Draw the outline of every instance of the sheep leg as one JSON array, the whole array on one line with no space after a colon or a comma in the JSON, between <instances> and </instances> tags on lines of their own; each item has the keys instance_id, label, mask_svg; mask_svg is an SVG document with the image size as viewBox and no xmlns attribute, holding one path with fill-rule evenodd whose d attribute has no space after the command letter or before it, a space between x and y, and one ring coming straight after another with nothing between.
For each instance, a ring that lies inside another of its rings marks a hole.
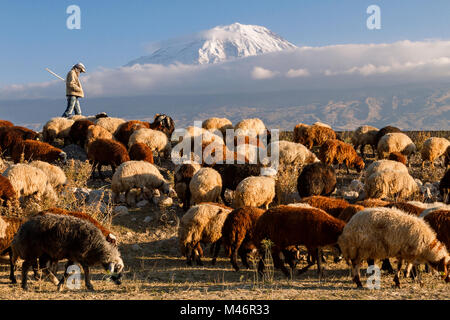
<instances>
[{"instance_id":1,"label":"sheep leg","mask_svg":"<svg viewBox=\"0 0 450 320\"><path fill-rule=\"evenodd\" d=\"M21 285L23 290L28 290L27 279L29 268L30 268L32 264L29 260L25 260L22 265L22 283Z\"/></svg>"},{"instance_id":2,"label":"sheep leg","mask_svg":"<svg viewBox=\"0 0 450 320\"><path fill-rule=\"evenodd\" d=\"M260 250L260 259L258 265L258 272L259 276L263 277L264 275L265 263L264 265L265 255L265 250Z\"/></svg>"},{"instance_id":3,"label":"sheep leg","mask_svg":"<svg viewBox=\"0 0 450 320\"><path fill-rule=\"evenodd\" d=\"M387 258L382 261L381 271L382 270L386 271L390 274L393 274L394 272L394 271L390 262L388 258Z\"/></svg>"},{"instance_id":4,"label":"sheep leg","mask_svg":"<svg viewBox=\"0 0 450 320\"><path fill-rule=\"evenodd\" d=\"M249 269L250 267L249 263L248 262L247 256L249 252L247 250L240 248L239 248L238 252L240 256L242 262L245 267L245 268ZM237 267L237 263L235 259L235 261ZM238 271L237 269L236 271Z\"/></svg>"},{"instance_id":5,"label":"sheep leg","mask_svg":"<svg viewBox=\"0 0 450 320\"><path fill-rule=\"evenodd\" d=\"M189 244L186 249L186 260L187 258L186 262L188 266L192 266L192 262L193 250Z\"/></svg>"},{"instance_id":6,"label":"sheep leg","mask_svg":"<svg viewBox=\"0 0 450 320\"><path fill-rule=\"evenodd\" d=\"M212 265L215 265L217 257L218 257L220 251L221 245L222 238L221 240L221 238L215 242L215 246L214 255L212 261Z\"/></svg>"},{"instance_id":7,"label":"sheep leg","mask_svg":"<svg viewBox=\"0 0 450 320\"><path fill-rule=\"evenodd\" d=\"M11 283L16 284L17 282L14 271L15 271L16 265L14 260L13 255L11 248L8 249L9 254L10 270L10 274L9 278L11 281Z\"/></svg>"},{"instance_id":8,"label":"sheep leg","mask_svg":"<svg viewBox=\"0 0 450 320\"><path fill-rule=\"evenodd\" d=\"M202 263L201 256L203 254L199 253L202 252L200 243L198 242L194 247L193 253L192 254L192 258L190 259L194 259L199 266L203 266L203 261Z\"/></svg>"},{"instance_id":9,"label":"sheep leg","mask_svg":"<svg viewBox=\"0 0 450 320\"><path fill-rule=\"evenodd\" d=\"M239 271L239 267L237 263L237 257L238 251L242 261L243 263L244 259L245 258L243 258L241 249L239 247L239 250L235 250L237 249L233 246L233 248L230 257L230 261L232 265L235 270L235 271Z\"/></svg>"},{"instance_id":10,"label":"sheep leg","mask_svg":"<svg viewBox=\"0 0 450 320\"><path fill-rule=\"evenodd\" d=\"M307 248L308 251L307 266L304 267L298 271L298 274L302 274L306 272L310 267L314 265L317 259L316 253L315 253L314 249Z\"/></svg>"},{"instance_id":11,"label":"sheep leg","mask_svg":"<svg viewBox=\"0 0 450 320\"><path fill-rule=\"evenodd\" d=\"M316 257L319 280L320 282L320 280L323 276L322 257L322 253L323 254L322 250L319 248L318 247L315 251L317 256Z\"/></svg>"},{"instance_id":12,"label":"sheep leg","mask_svg":"<svg viewBox=\"0 0 450 320\"><path fill-rule=\"evenodd\" d=\"M58 284L57 283L58 287L57 290L60 291L62 291L65 285L67 279L69 275L69 273L67 271L68 267L74 263L72 261L68 261L65 266L64 273Z\"/></svg>"},{"instance_id":13,"label":"sheep leg","mask_svg":"<svg viewBox=\"0 0 450 320\"><path fill-rule=\"evenodd\" d=\"M356 284L358 289L363 287L361 282L360 279L360 262L356 260L352 259L351 261L352 265L352 272L353 280Z\"/></svg>"},{"instance_id":14,"label":"sheep leg","mask_svg":"<svg viewBox=\"0 0 450 320\"><path fill-rule=\"evenodd\" d=\"M280 257L280 253L281 251L279 247L275 245L272 249L272 256L274 267L278 268L283 272L286 277L290 277L291 275L289 271L285 266L284 262Z\"/></svg>"},{"instance_id":15,"label":"sheep leg","mask_svg":"<svg viewBox=\"0 0 450 320\"><path fill-rule=\"evenodd\" d=\"M400 259L397 264L397 271L394 277L394 279L395 287L400 289L400 284L399 277L401 272L401 268L403 263L404 262Z\"/></svg>"},{"instance_id":16,"label":"sheep leg","mask_svg":"<svg viewBox=\"0 0 450 320\"><path fill-rule=\"evenodd\" d=\"M85 276L85 282L86 288L90 291L94 291L94 287L93 286L90 279L90 275L89 266L84 264L82 264L83 271Z\"/></svg>"},{"instance_id":17,"label":"sheep leg","mask_svg":"<svg viewBox=\"0 0 450 320\"><path fill-rule=\"evenodd\" d=\"M102 169L102 164L100 163L98 163L97 168L99 175L100 179L103 180L104 178L102 174L101 167Z\"/></svg>"}]
</instances>

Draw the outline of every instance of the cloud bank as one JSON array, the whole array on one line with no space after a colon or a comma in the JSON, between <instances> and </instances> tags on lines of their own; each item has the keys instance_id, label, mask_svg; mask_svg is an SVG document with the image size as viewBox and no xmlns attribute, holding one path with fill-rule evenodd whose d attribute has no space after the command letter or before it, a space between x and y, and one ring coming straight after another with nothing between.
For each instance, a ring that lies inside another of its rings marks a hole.
<instances>
[{"instance_id":1,"label":"cloud bank","mask_svg":"<svg viewBox=\"0 0 450 320\"><path fill-rule=\"evenodd\" d=\"M102 68L80 76L87 97L104 97L150 95L155 94L200 94L289 90L301 88L305 90L312 89L324 89L355 88L363 86L387 86L398 84L447 80L450 75L450 41L437 40L416 42L406 40L389 44L353 44L318 47L303 47L210 65L191 65L175 64L167 66L147 64L110 69ZM14 84L0 88L0 99L27 99L59 97L66 92L62 81L56 80L47 82L18 85Z\"/></svg>"}]
</instances>

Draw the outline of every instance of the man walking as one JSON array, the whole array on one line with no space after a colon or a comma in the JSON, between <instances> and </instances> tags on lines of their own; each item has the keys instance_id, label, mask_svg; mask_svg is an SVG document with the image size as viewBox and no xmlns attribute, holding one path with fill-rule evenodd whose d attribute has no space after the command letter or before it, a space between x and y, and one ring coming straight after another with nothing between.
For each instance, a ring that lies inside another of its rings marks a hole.
<instances>
[{"instance_id":1,"label":"man walking","mask_svg":"<svg viewBox=\"0 0 450 320\"><path fill-rule=\"evenodd\" d=\"M79 74L82 72L86 72L85 66L81 63L77 63L79 64L74 65L67 75L66 82L67 107L62 117L69 117L72 113L75 108L75 115L81 115L80 103L78 99L84 97L84 93L81 84L79 80Z\"/></svg>"}]
</instances>

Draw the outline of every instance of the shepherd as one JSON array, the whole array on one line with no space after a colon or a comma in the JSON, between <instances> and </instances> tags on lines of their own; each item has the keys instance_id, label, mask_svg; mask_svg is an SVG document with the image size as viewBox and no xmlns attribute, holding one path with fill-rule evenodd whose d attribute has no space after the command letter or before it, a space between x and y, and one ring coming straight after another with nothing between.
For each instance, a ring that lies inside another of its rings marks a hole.
<instances>
[{"instance_id":1,"label":"shepherd","mask_svg":"<svg viewBox=\"0 0 450 320\"><path fill-rule=\"evenodd\" d=\"M69 117L72 113L75 108L75 115L81 115L81 110L80 106L79 99L84 97L84 94L79 78L80 73L85 73L86 71L85 67L82 63L78 63L74 65L67 75L66 82L67 107L62 117Z\"/></svg>"}]
</instances>

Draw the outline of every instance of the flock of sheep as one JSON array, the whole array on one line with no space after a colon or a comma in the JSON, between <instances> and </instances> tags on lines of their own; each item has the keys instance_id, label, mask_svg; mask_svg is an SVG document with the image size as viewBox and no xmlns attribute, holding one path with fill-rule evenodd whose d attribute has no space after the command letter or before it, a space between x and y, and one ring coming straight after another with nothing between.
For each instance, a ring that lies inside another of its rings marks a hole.
<instances>
[{"instance_id":1,"label":"flock of sheep","mask_svg":"<svg viewBox=\"0 0 450 320\"><path fill-rule=\"evenodd\" d=\"M201 128L189 127L176 139L174 122L168 115L156 114L152 123L136 120L128 121L101 113L95 116L74 116L70 118L54 118L46 123L41 134L0 119L0 145L3 159L10 159L14 164L4 162L0 181L0 199L5 208L22 207L26 199L56 201L61 190L67 183L67 177L59 165L69 158L63 150L54 146L58 140L66 145L77 144L83 149L100 179L104 179L102 166L112 167L111 189L113 202L117 205L133 206L141 199L153 200L156 204L171 206L176 197L185 212L180 221L178 232L180 251L190 265L194 262L202 266L203 245L212 244L214 265L222 245L234 269L238 272L237 254L248 269L248 255L259 256L258 272L263 275L267 241L276 267L289 276L285 261L294 270L300 257L300 246L306 247L308 253L307 264L299 273L317 264L319 275L323 273L323 247L332 247L336 262L343 258L351 265L354 283L361 288L360 267L363 262L373 265L375 260L382 260L384 269L394 272L388 258L396 258L398 262L394 280L396 286L400 287L399 275L404 262L407 266L407 275L417 273L415 266L423 263L443 273L443 279L449 283L450 254L450 208L447 204L450 187L450 169L446 171L439 184L441 202L427 203L409 200L421 195L423 185L409 174L410 157L419 151L424 163L443 157L445 169L450 163L450 141L444 138L432 137L418 151L412 140L398 128L389 126L381 129L363 125L353 132L350 144L343 141L328 125L317 123L311 125L299 124L294 127L294 142L278 140L260 119L245 119L234 125L227 118L211 118L203 121ZM17 260L22 258L22 288L27 289L27 273L31 266L38 277L41 268L61 291L68 276L67 267L74 263L80 264L84 271L86 288L93 290L88 268L98 264L108 271L112 280L120 284L124 266L115 235L86 213L56 208L50 208L31 215L24 212L20 217L0 216L0 250L3 255L9 254L11 282L16 283L14 271ZM353 180L347 187L356 191L356 197L344 199L335 197L337 189L336 164L361 173L361 180ZM284 201L282 193L284 181L283 171L294 168L298 172L296 201ZM173 182L163 176L154 159L160 164L162 159L183 160L176 163ZM59 280L55 277L57 262L68 259L63 277ZM379 158L368 166L364 151L366 145L371 145L373 154ZM275 150L278 155L277 170L270 170ZM194 151L198 147L201 152L200 158Z\"/></svg>"}]
</instances>

